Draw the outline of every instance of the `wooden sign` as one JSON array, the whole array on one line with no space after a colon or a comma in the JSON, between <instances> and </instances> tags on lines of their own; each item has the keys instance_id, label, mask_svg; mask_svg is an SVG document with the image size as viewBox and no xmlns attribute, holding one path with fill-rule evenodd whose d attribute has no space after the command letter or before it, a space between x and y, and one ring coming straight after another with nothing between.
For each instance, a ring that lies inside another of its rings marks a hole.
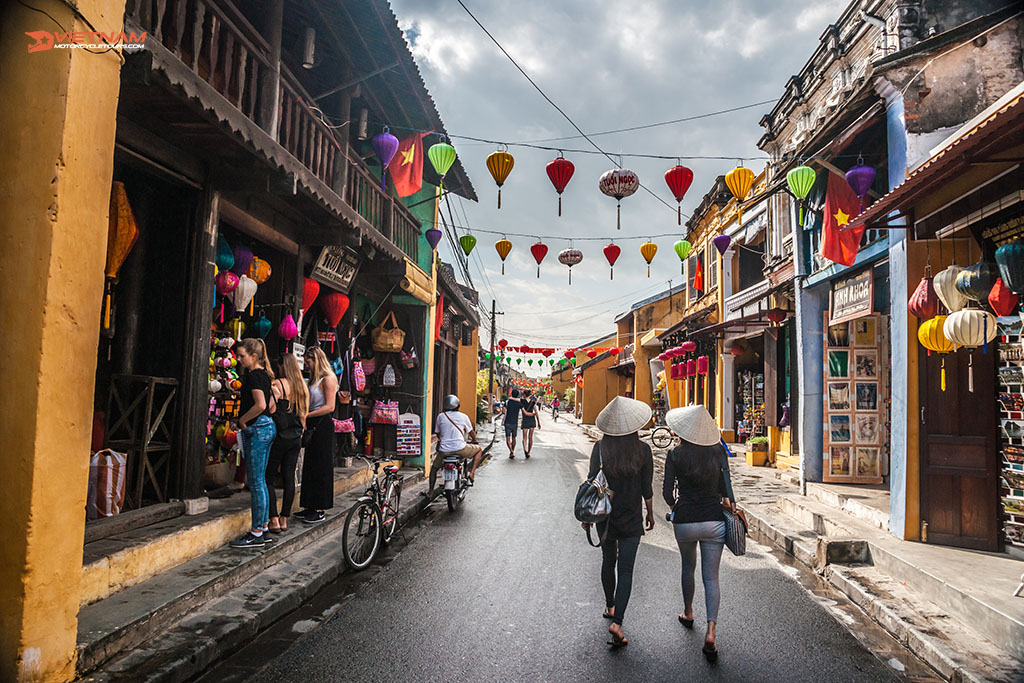
<instances>
[{"instance_id":1,"label":"wooden sign","mask_svg":"<svg viewBox=\"0 0 1024 683\"><path fill-rule=\"evenodd\" d=\"M873 269L870 268L851 277L834 282L831 294L830 317L830 325L853 320L873 313Z\"/></svg>"},{"instance_id":2,"label":"wooden sign","mask_svg":"<svg viewBox=\"0 0 1024 683\"><path fill-rule=\"evenodd\" d=\"M313 267L311 274L311 278L342 293L348 293L359 267L359 259L357 253L343 246L326 246L322 250Z\"/></svg>"}]
</instances>

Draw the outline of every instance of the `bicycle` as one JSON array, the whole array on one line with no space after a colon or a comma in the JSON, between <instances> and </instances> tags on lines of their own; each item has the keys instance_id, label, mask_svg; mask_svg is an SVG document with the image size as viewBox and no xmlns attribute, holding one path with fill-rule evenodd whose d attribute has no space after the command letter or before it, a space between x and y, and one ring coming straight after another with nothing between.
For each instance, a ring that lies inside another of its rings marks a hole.
<instances>
[{"instance_id":1,"label":"bicycle","mask_svg":"<svg viewBox=\"0 0 1024 683\"><path fill-rule=\"evenodd\" d=\"M649 438L654 446L658 448L669 448L674 442L676 438L675 434L667 426L661 425L655 427L652 431Z\"/></svg>"},{"instance_id":2,"label":"bicycle","mask_svg":"<svg viewBox=\"0 0 1024 683\"><path fill-rule=\"evenodd\" d=\"M360 457L374 473L364 494L348 512L344 525L342 541L344 557L349 566L358 571L366 568L371 564L382 544L389 543L397 528L401 491L404 477L398 474L400 468L383 459L370 460ZM380 477L382 465L384 477Z\"/></svg>"}]
</instances>

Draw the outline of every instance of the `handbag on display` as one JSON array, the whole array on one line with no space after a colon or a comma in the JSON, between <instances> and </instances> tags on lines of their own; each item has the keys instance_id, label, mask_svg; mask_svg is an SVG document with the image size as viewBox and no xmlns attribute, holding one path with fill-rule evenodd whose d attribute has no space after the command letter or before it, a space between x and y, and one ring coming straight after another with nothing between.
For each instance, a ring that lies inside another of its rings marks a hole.
<instances>
[{"instance_id":1,"label":"handbag on display","mask_svg":"<svg viewBox=\"0 0 1024 683\"><path fill-rule=\"evenodd\" d=\"M743 511L732 512L729 508L723 510L725 520L726 530L725 546L736 556L741 556L745 554L745 543L748 526Z\"/></svg>"},{"instance_id":2,"label":"handbag on display","mask_svg":"<svg viewBox=\"0 0 1024 683\"><path fill-rule=\"evenodd\" d=\"M381 366L377 373L377 384L382 387L393 388L401 386L403 379L402 373L393 362L389 361Z\"/></svg>"},{"instance_id":3,"label":"handbag on display","mask_svg":"<svg viewBox=\"0 0 1024 683\"><path fill-rule=\"evenodd\" d=\"M343 377L344 373L344 362L343 358L337 358L330 361L331 366L333 371L339 380Z\"/></svg>"},{"instance_id":4,"label":"handbag on display","mask_svg":"<svg viewBox=\"0 0 1024 683\"><path fill-rule=\"evenodd\" d=\"M335 433L355 433L355 427L354 420L351 418L340 420L335 418L333 420Z\"/></svg>"},{"instance_id":5,"label":"handbag on display","mask_svg":"<svg viewBox=\"0 0 1024 683\"><path fill-rule=\"evenodd\" d=\"M371 424L386 424L397 425L399 412L398 405L398 401L382 401L375 401L370 420Z\"/></svg>"},{"instance_id":6,"label":"handbag on display","mask_svg":"<svg viewBox=\"0 0 1024 683\"><path fill-rule=\"evenodd\" d=\"M364 369L361 361L355 361L353 364L352 372L354 388L357 392L364 391L366 384L366 378Z\"/></svg>"},{"instance_id":7,"label":"handbag on display","mask_svg":"<svg viewBox=\"0 0 1024 683\"><path fill-rule=\"evenodd\" d=\"M351 391L339 390L338 393L338 402L343 405L347 405L351 403Z\"/></svg>"},{"instance_id":8,"label":"handbag on display","mask_svg":"<svg viewBox=\"0 0 1024 683\"><path fill-rule=\"evenodd\" d=\"M415 348L413 348L407 353L403 350L400 355L401 363L403 368L408 370L416 367L418 360Z\"/></svg>"},{"instance_id":9,"label":"handbag on display","mask_svg":"<svg viewBox=\"0 0 1024 683\"><path fill-rule=\"evenodd\" d=\"M362 360L364 374L367 376L373 375L376 370L376 360L372 358Z\"/></svg>"},{"instance_id":10,"label":"handbag on display","mask_svg":"<svg viewBox=\"0 0 1024 683\"><path fill-rule=\"evenodd\" d=\"M374 351L397 353L401 351L404 345L405 332L399 328L393 311L390 311L378 327L374 328L371 333ZM385 327L390 320L391 327Z\"/></svg>"}]
</instances>

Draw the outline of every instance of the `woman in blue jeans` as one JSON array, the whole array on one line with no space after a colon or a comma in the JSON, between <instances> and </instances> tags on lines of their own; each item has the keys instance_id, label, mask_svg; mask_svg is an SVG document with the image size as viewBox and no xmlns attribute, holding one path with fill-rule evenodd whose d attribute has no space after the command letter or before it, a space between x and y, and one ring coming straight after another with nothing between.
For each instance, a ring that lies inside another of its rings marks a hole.
<instances>
[{"instance_id":1,"label":"woman in blue jeans","mask_svg":"<svg viewBox=\"0 0 1024 683\"><path fill-rule=\"evenodd\" d=\"M237 548L261 548L273 539L267 533L269 518L269 496L265 477L270 450L276 435L276 426L271 416L275 408L272 387L273 372L268 363L265 343L262 339L246 338L236 346L235 352L239 362L245 371L240 396L240 415L237 421L237 429L245 458L247 479L251 493L251 529L249 533L231 542L231 546Z\"/></svg>"},{"instance_id":2,"label":"woman in blue jeans","mask_svg":"<svg viewBox=\"0 0 1024 683\"><path fill-rule=\"evenodd\" d=\"M694 626L693 602L695 594L695 573L698 544L700 549L701 571L704 588L707 626L703 652L709 662L717 661L716 630L720 600L719 568L725 540L725 523L722 505L735 509L727 479L728 465L720 433L714 420L702 405L673 409L665 417L669 426L683 442L667 454L662 495L671 508L675 535L682 559L682 588L685 611L678 617L681 624L689 630Z\"/></svg>"}]
</instances>

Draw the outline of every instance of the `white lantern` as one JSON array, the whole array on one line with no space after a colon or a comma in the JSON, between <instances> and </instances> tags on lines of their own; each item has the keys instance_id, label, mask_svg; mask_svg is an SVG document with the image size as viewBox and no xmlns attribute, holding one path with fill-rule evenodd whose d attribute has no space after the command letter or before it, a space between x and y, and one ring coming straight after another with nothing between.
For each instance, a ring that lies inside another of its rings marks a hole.
<instances>
[{"instance_id":1,"label":"white lantern","mask_svg":"<svg viewBox=\"0 0 1024 683\"><path fill-rule=\"evenodd\" d=\"M996 317L992 314L978 309L964 309L953 313L946 318L943 327L943 332L948 339L955 344L972 350L980 345L987 354L987 344L994 340L998 334ZM970 392L974 392L973 373L973 354L969 364L968 387Z\"/></svg>"},{"instance_id":2,"label":"white lantern","mask_svg":"<svg viewBox=\"0 0 1024 683\"><path fill-rule=\"evenodd\" d=\"M238 284L236 288L231 294L233 304L236 312L241 313L253 301L259 285L253 280L244 274L240 276Z\"/></svg>"},{"instance_id":3,"label":"white lantern","mask_svg":"<svg viewBox=\"0 0 1024 683\"><path fill-rule=\"evenodd\" d=\"M951 314L961 310L966 303L968 299L956 286L957 279L963 268L957 265L952 265L936 274L933 280L933 286L940 300Z\"/></svg>"}]
</instances>

